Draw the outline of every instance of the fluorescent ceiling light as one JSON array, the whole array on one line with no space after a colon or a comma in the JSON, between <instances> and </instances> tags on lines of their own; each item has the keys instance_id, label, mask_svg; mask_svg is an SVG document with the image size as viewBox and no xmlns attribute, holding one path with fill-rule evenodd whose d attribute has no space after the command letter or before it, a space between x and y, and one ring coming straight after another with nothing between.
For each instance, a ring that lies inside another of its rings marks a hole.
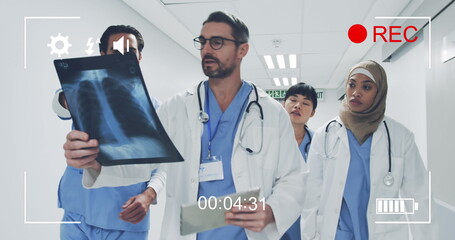
<instances>
[{"instance_id":1,"label":"fluorescent ceiling light","mask_svg":"<svg viewBox=\"0 0 455 240\"><path fill-rule=\"evenodd\" d=\"M289 57L290 68L296 68L297 65L296 60L297 62L296 58L296 55L294 54L290 54Z\"/></svg>"},{"instance_id":2,"label":"fluorescent ceiling light","mask_svg":"<svg viewBox=\"0 0 455 240\"><path fill-rule=\"evenodd\" d=\"M275 84L275 86L281 86L281 82L280 82L279 78L273 78L273 80Z\"/></svg>"},{"instance_id":3,"label":"fluorescent ceiling light","mask_svg":"<svg viewBox=\"0 0 455 240\"><path fill-rule=\"evenodd\" d=\"M296 77L292 77L291 79L292 85L298 84L297 83L297 78Z\"/></svg>"},{"instance_id":4,"label":"fluorescent ceiling light","mask_svg":"<svg viewBox=\"0 0 455 240\"><path fill-rule=\"evenodd\" d=\"M269 55L265 55L264 58L268 68L271 69L275 69L275 67L271 56Z\"/></svg>"},{"instance_id":5,"label":"fluorescent ceiling light","mask_svg":"<svg viewBox=\"0 0 455 240\"><path fill-rule=\"evenodd\" d=\"M289 86L289 79L287 77L283 77L285 78L282 78L284 86Z\"/></svg>"},{"instance_id":6,"label":"fluorescent ceiling light","mask_svg":"<svg viewBox=\"0 0 455 240\"><path fill-rule=\"evenodd\" d=\"M280 69L284 69L285 67L285 63L284 56L282 55L278 55L276 56L278 64L278 65Z\"/></svg>"}]
</instances>

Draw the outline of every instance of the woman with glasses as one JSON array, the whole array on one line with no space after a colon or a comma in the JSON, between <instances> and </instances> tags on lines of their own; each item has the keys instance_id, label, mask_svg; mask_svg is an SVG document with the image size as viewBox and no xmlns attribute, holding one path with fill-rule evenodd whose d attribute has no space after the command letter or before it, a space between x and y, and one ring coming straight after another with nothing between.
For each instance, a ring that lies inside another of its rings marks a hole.
<instances>
[{"instance_id":1,"label":"woman with glasses","mask_svg":"<svg viewBox=\"0 0 455 240\"><path fill-rule=\"evenodd\" d=\"M387 76L382 66L373 61L364 61L355 65L350 71L345 80L346 92L338 117L318 129L314 136L308 160L310 170L302 217L302 239L331 239L344 240L389 239L394 240L409 239L408 220L413 239L432 239L429 235L429 224L421 224L429 219L429 203L428 174L424 166L412 134L407 128L385 115L387 91Z\"/></svg>"},{"instance_id":2,"label":"woman with glasses","mask_svg":"<svg viewBox=\"0 0 455 240\"><path fill-rule=\"evenodd\" d=\"M310 118L314 116L317 105L317 94L314 88L307 84L300 82L290 87L287 91L284 100L283 106L289 115L294 131L295 138L299 147L299 149L306 163L308 155L311 140L314 132L308 128L307 123ZM295 223L288 229L281 239L282 240L301 240L300 227L300 216Z\"/></svg>"}]
</instances>

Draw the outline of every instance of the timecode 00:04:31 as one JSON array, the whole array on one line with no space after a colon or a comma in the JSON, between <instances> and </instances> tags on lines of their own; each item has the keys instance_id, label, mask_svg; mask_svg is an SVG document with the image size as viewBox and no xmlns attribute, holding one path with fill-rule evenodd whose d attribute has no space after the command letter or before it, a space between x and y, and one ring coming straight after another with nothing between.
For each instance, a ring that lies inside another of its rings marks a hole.
<instances>
[{"instance_id":1,"label":"timecode 00:04:31","mask_svg":"<svg viewBox=\"0 0 455 240\"><path fill-rule=\"evenodd\" d=\"M259 207L265 210L265 198L258 199L255 197L243 198L239 197L233 198L230 196L223 197L218 199L214 196L210 196L208 199L206 196L200 196L198 199L198 205L199 209L204 210L208 209L209 210L222 209L229 210L234 207L240 208L248 208L249 210L254 211ZM243 206L242 204L243 201Z\"/></svg>"}]
</instances>

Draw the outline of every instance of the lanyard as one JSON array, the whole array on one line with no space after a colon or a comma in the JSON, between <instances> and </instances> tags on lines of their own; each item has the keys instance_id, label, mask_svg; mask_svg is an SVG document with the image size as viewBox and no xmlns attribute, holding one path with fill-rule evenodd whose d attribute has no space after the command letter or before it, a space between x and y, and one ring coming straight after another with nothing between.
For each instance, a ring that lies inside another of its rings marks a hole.
<instances>
[{"instance_id":1,"label":"lanyard","mask_svg":"<svg viewBox=\"0 0 455 240\"><path fill-rule=\"evenodd\" d=\"M211 121L214 118L209 117L209 121L207 122L208 126L209 139L208 146L208 159L212 158L211 157L211 150L212 150L211 146L212 142L215 137L219 127L221 120L223 117L225 113L230 108L226 109L226 111L221 113L220 117L216 123L215 128L213 135L212 136ZM205 106L204 106L207 112L208 116L210 116L210 101L209 88L209 84L210 83L206 82L205 89ZM243 101L242 108L241 106L237 117L236 127L240 120L245 107L247 104L249 97L250 91L246 92L248 93L244 93L245 98ZM239 91L236 96L231 103L235 105L241 102L243 98L240 98L242 91L243 85Z\"/></svg>"},{"instance_id":2,"label":"lanyard","mask_svg":"<svg viewBox=\"0 0 455 240\"><path fill-rule=\"evenodd\" d=\"M214 118L209 118L208 125L209 140L208 145L208 154L207 159L210 159L211 157L211 144L217 132L219 125L220 122L224 114L224 112L223 112L217 122L215 126L215 130L212 137L211 126L211 120ZM209 98L210 100L209 92L208 88L209 90L208 81L205 89L206 99L205 107L206 107L208 115L210 116L210 103Z\"/></svg>"}]
</instances>

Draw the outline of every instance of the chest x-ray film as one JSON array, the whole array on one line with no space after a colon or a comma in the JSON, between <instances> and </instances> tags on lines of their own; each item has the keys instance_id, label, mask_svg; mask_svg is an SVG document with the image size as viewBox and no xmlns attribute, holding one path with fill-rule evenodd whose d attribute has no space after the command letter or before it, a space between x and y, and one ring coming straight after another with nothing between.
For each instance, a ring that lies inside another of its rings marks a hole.
<instances>
[{"instance_id":1,"label":"chest x-ray film","mask_svg":"<svg viewBox=\"0 0 455 240\"><path fill-rule=\"evenodd\" d=\"M169 138L161 124L149 97L135 54L130 53L123 55L113 55L56 60L54 62L58 75L73 121L76 130L80 130L89 134L90 139L98 139L100 151L97 157L97 161L106 166L112 165L171 162L183 161L183 159Z\"/></svg>"}]
</instances>

